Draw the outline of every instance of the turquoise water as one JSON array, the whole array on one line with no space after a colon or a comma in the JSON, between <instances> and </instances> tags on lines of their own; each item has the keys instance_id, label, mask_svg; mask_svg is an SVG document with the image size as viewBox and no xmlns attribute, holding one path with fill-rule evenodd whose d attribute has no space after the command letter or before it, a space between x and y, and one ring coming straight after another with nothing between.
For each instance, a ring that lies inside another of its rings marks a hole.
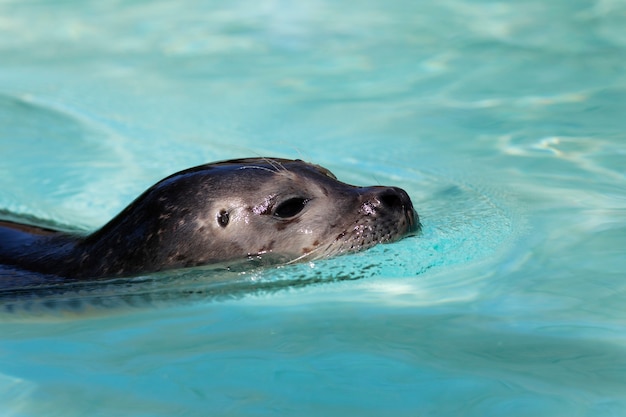
<instances>
[{"instance_id":1,"label":"turquoise water","mask_svg":"<svg viewBox=\"0 0 626 417\"><path fill-rule=\"evenodd\" d=\"M363 185L399 185L410 193L424 225L423 235L354 255L314 263L214 278L206 271L148 277L140 297L110 288L64 295L52 302L25 300L17 312L0 314L0 407L2 416L157 416L262 415L626 416L626 2L620 0L499 2L446 0L437 2L339 1L262 2L0 1L0 213L37 218L63 227L91 230L103 224L152 183L179 169L224 158L264 155L304 158L329 168L342 180ZM175 295L182 288L202 289L197 297ZM88 309L90 299L112 307Z\"/></svg>"}]
</instances>

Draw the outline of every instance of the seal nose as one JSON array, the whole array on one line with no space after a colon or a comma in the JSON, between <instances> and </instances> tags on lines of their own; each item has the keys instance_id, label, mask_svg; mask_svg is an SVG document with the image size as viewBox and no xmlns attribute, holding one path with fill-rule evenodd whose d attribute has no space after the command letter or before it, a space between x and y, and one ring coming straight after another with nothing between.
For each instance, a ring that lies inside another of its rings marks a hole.
<instances>
[{"instance_id":1,"label":"seal nose","mask_svg":"<svg viewBox=\"0 0 626 417\"><path fill-rule=\"evenodd\" d=\"M411 204L410 199L405 191L399 188L395 187L389 187L384 189L379 193L378 198L382 205L389 209L396 210L400 209L407 204Z\"/></svg>"},{"instance_id":2,"label":"seal nose","mask_svg":"<svg viewBox=\"0 0 626 417\"><path fill-rule=\"evenodd\" d=\"M383 187L378 193L377 198L382 206L390 210L398 212L404 212L409 225L408 232L417 232L420 228L419 218L415 210L408 194L402 189L398 187Z\"/></svg>"}]
</instances>

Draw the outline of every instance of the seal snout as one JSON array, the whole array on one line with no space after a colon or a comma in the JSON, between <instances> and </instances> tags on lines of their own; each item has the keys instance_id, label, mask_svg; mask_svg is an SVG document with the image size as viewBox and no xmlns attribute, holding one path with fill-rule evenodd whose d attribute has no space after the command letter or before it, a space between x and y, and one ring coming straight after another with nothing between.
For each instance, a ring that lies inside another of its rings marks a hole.
<instances>
[{"instance_id":1,"label":"seal snout","mask_svg":"<svg viewBox=\"0 0 626 417\"><path fill-rule=\"evenodd\" d=\"M421 227L419 221L419 217L414 208L411 200L406 191L398 187L372 187L374 194L373 198L379 203L378 208L388 212L403 215L407 223L406 233L413 233L419 231Z\"/></svg>"}]
</instances>

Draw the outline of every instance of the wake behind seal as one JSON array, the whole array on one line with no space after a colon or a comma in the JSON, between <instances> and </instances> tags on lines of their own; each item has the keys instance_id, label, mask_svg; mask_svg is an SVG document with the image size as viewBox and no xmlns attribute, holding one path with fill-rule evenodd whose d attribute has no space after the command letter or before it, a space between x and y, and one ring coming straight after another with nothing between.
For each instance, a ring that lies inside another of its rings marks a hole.
<instances>
[{"instance_id":1,"label":"wake behind seal","mask_svg":"<svg viewBox=\"0 0 626 417\"><path fill-rule=\"evenodd\" d=\"M393 242L420 229L419 218L407 193L400 188L379 186L359 187L340 182L328 169L299 160L272 158L246 158L219 162L194 167L169 176L147 190L102 228L86 236L0 220L0 264L70 280L90 280L138 275L152 272L256 258L274 259L276 263L316 259L364 250L379 243Z\"/></svg>"}]
</instances>

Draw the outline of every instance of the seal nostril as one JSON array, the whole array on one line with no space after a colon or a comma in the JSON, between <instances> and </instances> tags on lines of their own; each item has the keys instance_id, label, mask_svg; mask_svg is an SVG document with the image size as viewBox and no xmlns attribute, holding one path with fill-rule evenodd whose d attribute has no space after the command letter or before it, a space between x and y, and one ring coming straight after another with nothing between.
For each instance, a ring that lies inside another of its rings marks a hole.
<instances>
[{"instance_id":1,"label":"seal nostril","mask_svg":"<svg viewBox=\"0 0 626 417\"><path fill-rule=\"evenodd\" d=\"M378 198L382 205L388 208L395 210L400 210L403 206L403 202L401 197L399 193L394 188L390 188L385 190L380 194L379 194Z\"/></svg>"}]
</instances>

